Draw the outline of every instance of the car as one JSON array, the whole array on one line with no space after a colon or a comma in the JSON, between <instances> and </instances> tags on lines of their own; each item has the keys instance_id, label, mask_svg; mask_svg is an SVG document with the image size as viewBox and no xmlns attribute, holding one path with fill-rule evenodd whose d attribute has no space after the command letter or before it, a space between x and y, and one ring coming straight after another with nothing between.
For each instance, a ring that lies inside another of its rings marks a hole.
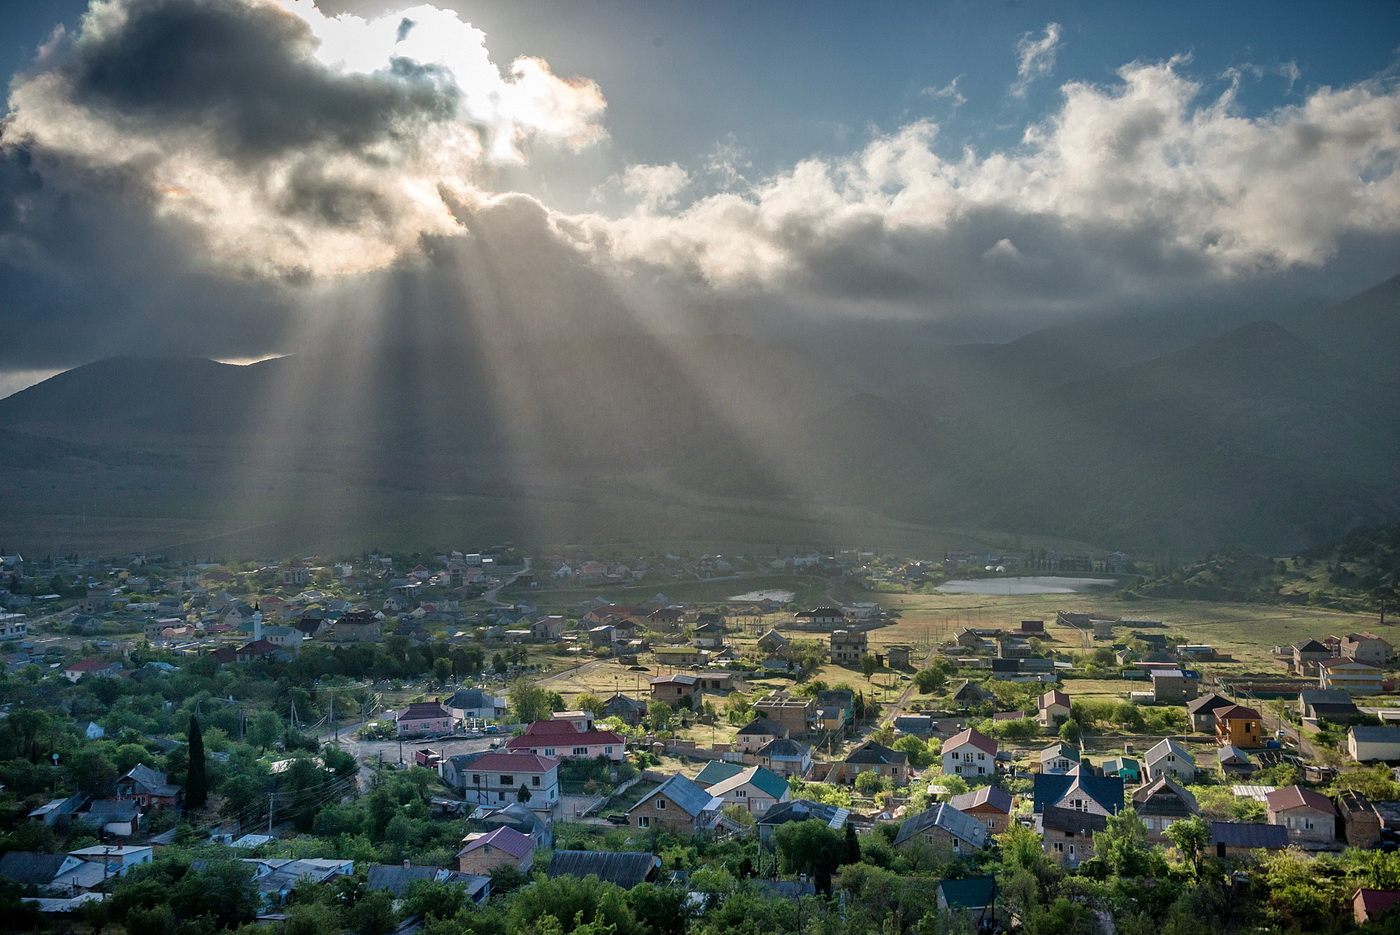
<instances>
[{"instance_id":1,"label":"car","mask_svg":"<svg viewBox=\"0 0 1400 935\"><path fill-rule=\"evenodd\" d=\"M1282 740L1288 736L1287 731L1281 728L1275 731L1275 738Z\"/></svg>"},{"instance_id":2,"label":"car","mask_svg":"<svg viewBox=\"0 0 1400 935\"><path fill-rule=\"evenodd\" d=\"M617 825L626 825L629 823L626 814L612 814L607 816L606 815L606 820L611 823Z\"/></svg>"},{"instance_id":3,"label":"car","mask_svg":"<svg viewBox=\"0 0 1400 935\"><path fill-rule=\"evenodd\" d=\"M907 675L900 675L898 680L905 681L911 681L910 677Z\"/></svg>"},{"instance_id":4,"label":"car","mask_svg":"<svg viewBox=\"0 0 1400 935\"><path fill-rule=\"evenodd\" d=\"M495 725L489 725L484 728L484 732L487 734L496 734L500 732L500 728Z\"/></svg>"}]
</instances>

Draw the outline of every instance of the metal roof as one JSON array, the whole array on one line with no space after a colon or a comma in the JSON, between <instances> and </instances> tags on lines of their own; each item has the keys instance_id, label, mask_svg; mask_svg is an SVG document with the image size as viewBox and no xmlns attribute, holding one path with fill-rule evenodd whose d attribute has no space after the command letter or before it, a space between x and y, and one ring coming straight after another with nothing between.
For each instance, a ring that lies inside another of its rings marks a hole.
<instances>
[{"instance_id":1,"label":"metal roof","mask_svg":"<svg viewBox=\"0 0 1400 935\"><path fill-rule=\"evenodd\" d=\"M660 858L648 853L566 850L555 850L550 861L547 876L552 879L561 876L578 877L596 876L600 881L629 889L645 881L660 864Z\"/></svg>"},{"instance_id":2,"label":"metal roof","mask_svg":"<svg viewBox=\"0 0 1400 935\"><path fill-rule=\"evenodd\" d=\"M1227 847L1283 849L1288 846L1288 835L1287 828L1281 825L1258 823L1241 823L1211 822L1211 846L1222 844Z\"/></svg>"},{"instance_id":3,"label":"metal roof","mask_svg":"<svg viewBox=\"0 0 1400 935\"><path fill-rule=\"evenodd\" d=\"M933 827L937 827L979 849L987 845L988 829L982 822L957 810L948 803L940 803L902 822L893 844L897 846Z\"/></svg>"}]
</instances>

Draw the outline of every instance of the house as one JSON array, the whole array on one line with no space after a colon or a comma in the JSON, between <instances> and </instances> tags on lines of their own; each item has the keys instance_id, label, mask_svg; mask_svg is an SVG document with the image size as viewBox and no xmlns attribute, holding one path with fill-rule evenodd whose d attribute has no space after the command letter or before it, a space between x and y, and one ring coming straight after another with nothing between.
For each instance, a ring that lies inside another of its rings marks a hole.
<instances>
[{"instance_id":1,"label":"house","mask_svg":"<svg viewBox=\"0 0 1400 935\"><path fill-rule=\"evenodd\" d=\"M1400 726L1352 726L1347 732L1347 748L1352 758L1358 762L1385 761L1400 760Z\"/></svg>"},{"instance_id":2,"label":"house","mask_svg":"<svg viewBox=\"0 0 1400 935\"><path fill-rule=\"evenodd\" d=\"M1343 723L1362 714L1353 702L1350 691L1343 689L1326 690L1318 689L1300 691L1298 698L1298 712L1303 718L1326 719L1335 723Z\"/></svg>"},{"instance_id":3,"label":"house","mask_svg":"<svg viewBox=\"0 0 1400 935\"><path fill-rule=\"evenodd\" d=\"M1105 814L1077 809L1051 806L1036 818L1036 830L1042 835L1042 846L1046 855L1072 869L1094 856L1092 834L1107 830L1107 818Z\"/></svg>"},{"instance_id":4,"label":"house","mask_svg":"<svg viewBox=\"0 0 1400 935\"><path fill-rule=\"evenodd\" d=\"M1227 744L1219 748L1217 752L1218 762L1222 772L1228 776L1247 776L1255 772L1256 766L1247 752L1238 747Z\"/></svg>"},{"instance_id":5,"label":"house","mask_svg":"<svg viewBox=\"0 0 1400 935\"><path fill-rule=\"evenodd\" d=\"M786 778L795 776L800 778L806 775L812 764L811 747L799 741L779 738L769 742L754 753L762 766Z\"/></svg>"},{"instance_id":6,"label":"house","mask_svg":"<svg viewBox=\"0 0 1400 935\"><path fill-rule=\"evenodd\" d=\"M611 646L617 639L617 630L610 624L604 624L590 628L587 632L587 636L591 645L595 647L604 647Z\"/></svg>"},{"instance_id":7,"label":"house","mask_svg":"<svg viewBox=\"0 0 1400 935\"><path fill-rule=\"evenodd\" d=\"M656 663L660 666L677 667L685 667L703 664L706 658L704 651L696 647L670 646L668 647L657 647L653 650Z\"/></svg>"},{"instance_id":8,"label":"house","mask_svg":"<svg viewBox=\"0 0 1400 935\"><path fill-rule=\"evenodd\" d=\"M1223 696L1213 692L1190 701L1186 707L1192 723L1192 727L1196 732L1215 734L1217 730L1216 712L1221 709L1233 706L1234 702Z\"/></svg>"},{"instance_id":9,"label":"house","mask_svg":"<svg viewBox=\"0 0 1400 935\"><path fill-rule=\"evenodd\" d=\"M816 703L814 699L801 697L792 697L778 692L774 692L760 698L754 702L753 707L756 713L772 721L786 729L790 738L802 738L807 736L811 731L816 718Z\"/></svg>"},{"instance_id":10,"label":"house","mask_svg":"<svg viewBox=\"0 0 1400 935\"><path fill-rule=\"evenodd\" d=\"M615 885L624 889L631 889L641 884L655 879L661 864L661 859L651 853L599 851L559 850L552 853L547 873L549 880L564 876L581 879L591 876L595 877L601 882Z\"/></svg>"},{"instance_id":11,"label":"house","mask_svg":"<svg viewBox=\"0 0 1400 935\"><path fill-rule=\"evenodd\" d=\"M1347 634L1341 638L1340 651L1342 656L1377 666L1384 666L1389 662L1393 654L1393 647L1389 642L1373 633L1367 632Z\"/></svg>"},{"instance_id":12,"label":"house","mask_svg":"<svg viewBox=\"0 0 1400 935\"><path fill-rule=\"evenodd\" d=\"M766 652L776 654L782 654L788 649L790 641L774 629L770 629L758 639L758 647Z\"/></svg>"},{"instance_id":13,"label":"house","mask_svg":"<svg viewBox=\"0 0 1400 935\"><path fill-rule=\"evenodd\" d=\"M460 872L488 876L496 869L506 865L527 874L533 863L534 845L530 837L504 825L488 833L469 835L463 848L455 855L456 869Z\"/></svg>"},{"instance_id":14,"label":"house","mask_svg":"<svg viewBox=\"0 0 1400 935\"><path fill-rule=\"evenodd\" d=\"M985 824L990 836L1007 831L1011 822L1011 814L1014 804L1014 798L1009 792L995 785L984 785L973 791L953 796L946 802L949 806Z\"/></svg>"},{"instance_id":15,"label":"house","mask_svg":"<svg viewBox=\"0 0 1400 935\"><path fill-rule=\"evenodd\" d=\"M947 803L939 803L924 811L904 820L900 825L893 844L896 849L901 849L921 843L952 854L970 853L982 850L989 843L990 835L986 825L981 821L958 810Z\"/></svg>"},{"instance_id":16,"label":"house","mask_svg":"<svg viewBox=\"0 0 1400 935\"><path fill-rule=\"evenodd\" d=\"M59 876L72 872L83 864L82 858L67 854L52 854L18 851L9 851L0 856L0 876L23 886L49 887Z\"/></svg>"},{"instance_id":17,"label":"house","mask_svg":"<svg viewBox=\"0 0 1400 935\"><path fill-rule=\"evenodd\" d=\"M140 832L143 822L142 805L137 801L129 800L123 801L109 800L93 800L83 809L71 815L70 821L100 834L115 837L130 837Z\"/></svg>"},{"instance_id":18,"label":"house","mask_svg":"<svg viewBox=\"0 0 1400 935\"><path fill-rule=\"evenodd\" d=\"M508 707L505 697L495 696L479 688L459 689L441 703L455 720L490 720L504 717Z\"/></svg>"},{"instance_id":19,"label":"house","mask_svg":"<svg viewBox=\"0 0 1400 935\"><path fill-rule=\"evenodd\" d=\"M935 720L929 715L899 715L894 718L893 725L895 733L900 736L911 735L926 739L932 736L935 731Z\"/></svg>"},{"instance_id":20,"label":"house","mask_svg":"<svg viewBox=\"0 0 1400 935\"><path fill-rule=\"evenodd\" d=\"M745 770L744 766L736 763L719 760L711 760L704 765L694 779L696 784L707 789L711 786L740 774Z\"/></svg>"},{"instance_id":21,"label":"house","mask_svg":"<svg viewBox=\"0 0 1400 935\"><path fill-rule=\"evenodd\" d=\"M245 859L245 863L254 866L255 885L264 908L273 908L283 905L294 889L309 883L326 883L339 876L349 876L354 874L354 861L346 859L311 858L303 859Z\"/></svg>"},{"instance_id":22,"label":"house","mask_svg":"<svg viewBox=\"0 0 1400 935\"><path fill-rule=\"evenodd\" d=\"M673 674L650 679L650 683L653 701L660 701L677 708L691 708L697 705L701 694L697 677L693 675Z\"/></svg>"},{"instance_id":23,"label":"house","mask_svg":"<svg viewBox=\"0 0 1400 935\"><path fill-rule=\"evenodd\" d=\"M1038 755L1038 764L1040 772L1054 774L1065 774L1080 766L1081 756L1081 750L1061 742L1057 742L1041 750Z\"/></svg>"},{"instance_id":24,"label":"house","mask_svg":"<svg viewBox=\"0 0 1400 935\"><path fill-rule=\"evenodd\" d=\"M967 706L979 703L984 699L984 692L979 685L969 680L964 680L955 686L951 694L951 700L956 704Z\"/></svg>"},{"instance_id":25,"label":"house","mask_svg":"<svg viewBox=\"0 0 1400 935\"><path fill-rule=\"evenodd\" d=\"M674 775L647 794L626 813L632 827L639 830L659 829L681 834L689 834L713 829L719 820L723 802L693 781L681 775Z\"/></svg>"},{"instance_id":26,"label":"house","mask_svg":"<svg viewBox=\"0 0 1400 935\"><path fill-rule=\"evenodd\" d=\"M413 865L406 861L402 865L398 864L387 865L379 864L370 866L367 871L366 886L368 890L387 890L397 901L405 898L413 884L423 881L434 882L442 872L442 867Z\"/></svg>"},{"instance_id":27,"label":"house","mask_svg":"<svg viewBox=\"0 0 1400 935\"><path fill-rule=\"evenodd\" d=\"M1007 636L998 640L998 657L1002 659L1025 659L1031 657L1034 653L1033 648L1026 638Z\"/></svg>"},{"instance_id":28,"label":"house","mask_svg":"<svg viewBox=\"0 0 1400 935\"><path fill-rule=\"evenodd\" d=\"M1293 785L1267 794L1265 801L1270 822L1287 828L1290 842L1296 844L1331 845L1335 840L1335 828L1337 812L1332 803L1320 793Z\"/></svg>"},{"instance_id":29,"label":"house","mask_svg":"<svg viewBox=\"0 0 1400 935\"><path fill-rule=\"evenodd\" d=\"M1142 775L1142 768L1138 760L1130 757L1120 756L1105 761L1102 765L1103 775L1108 776L1113 776L1121 778L1127 783L1135 784L1141 781Z\"/></svg>"},{"instance_id":30,"label":"house","mask_svg":"<svg viewBox=\"0 0 1400 935\"><path fill-rule=\"evenodd\" d=\"M845 623L846 615L841 608L827 606L799 612L795 615L797 621L820 626L839 626Z\"/></svg>"},{"instance_id":31,"label":"house","mask_svg":"<svg viewBox=\"0 0 1400 935\"><path fill-rule=\"evenodd\" d=\"M954 644L966 650L979 651L986 647L982 633L972 628L959 628L954 633Z\"/></svg>"},{"instance_id":32,"label":"house","mask_svg":"<svg viewBox=\"0 0 1400 935\"><path fill-rule=\"evenodd\" d=\"M912 647L904 644L886 646L888 666L893 669L907 669L912 668L911 661Z\"/></svg>"},{"instance_id":33,"label":"house","mask_svg":"<svg viewBox=\"0 0 1400 935\"><path fill-rule=\"evenodd\" d=\"M842 830L850 816L849 810L837 806L800 799L796 799L772 807L758 822L760 839L766 842L771 840L773 834L777 827L794 821L817 820L836 830Z\"/></svg>"},{"instance_id":34,"label":"house","mask_svg":"<svg viewBox=\"0 0 1400 935\"><path fill-rule=\"evenodd\" d=\"M1354 790L1343 790L1337 794L1335 803L1342 822L1344 842L1349 846L1369 850L1380 846L1382 828L1380 818L1368 798L1361 792Z\"/></svg>"},{"instance_id":35,"label":"house","mask_svg":"<svg viewBox=\"0 0 1400 935\"><path fill-rule=\"evenodd\" d=\"M566 720L535 721L528 726L524 734L511 738L504 746L511 753L524 752L565 759L580 758L593 759L601 757L620 763L624 757L625 740L611 730L579 730L576 725Z\"/></svg>"},{"instance_id":36,"label":"house","mask_svg":"<svg viewBox=\"0 0 1400 935\"><path fill-rule=\"evenodd\" d=\"M1122 810L1124 801L1124 783L1121 778L1096 776L1082 772L1069 774L1034 774L1032 814L1043 814L1047 808L1055 807L1072 809L1106 815L1116 815Z\"/></svg>"},{"instance_id":37,"label":"house","mask_svg":"<svg viewBox=\"0 0 1400 935\"><path fill-rule=\"evenodd\" d=\"M470 825L477 830L490 831L500 827L509 827L520 833L530 837L536 849L549 849L553 843L553 832L551 824L527 806L518 802L512 802L506 805L495 807L479 807L470 817Z\"/></svg>"},{"instance_id":38,"label":"house","mask_svg":"<svg viewBox=\"0 0 1400 935\"><path fill-rule=\"evenodd\" d=\"M1395 909L1400 903L1400 890L1383 890L1359 888L1352 898L1353 919L1357 925L1363 925L1379 914Z\"/></svg>"},{"instance_id":39,"label":"house","mask_svg":"<svg viewBox=\"0 0 1400 935\"><path fill-rule=\"evenodd\" d=\"M1199 815L1199 807L1193 795L1182 787L1172 776L1163 773L1158 775L1148 784L1134 791L1131 805L1147 827L1149 842L1160 843L1169 840L1165 833L1175 822Z\"/></svg>"},{"instance_id":40,"label":"house","mask_svg":"<svg viewBox=\"0 0 1400 935\"><path fill-rule=\"evenodd\" d=\"M896 785L904 785L910 777L907 753L893 750L872 740L867 740L852 750L845 759L834 767L828 780L832 782L853 782L860 773L872 772L879 776L891 778Z\"/></svg>"},{"instance_id":41,"label":"house","mask_svg":"<svg viewBox=\"0 0 1400 935\"><path fill-rule=\"evenodd\" d=\"M1319 663L1319 687L1323 689L1346 689L1354 693L1367 694L1376 694L1382 690L1380 668L1371 663L1342 656L1330 659Z\"/></svg>"},{"instance_id":42,"label":"house","mask_svg":"<svg viewBox=\"0 0 1400 935\"><path fill-rule=\"evenodd\" d=\"M28 813L27 817L41 822L48 825L59 825L66 824L90 799L86 794L79 793L65 798L54 799Z\"/></svg>"},{"instance_id":43,"label":"house","mask_svg":"<svg viewBox=\"0 0 1400 935\"><path fill-rule=\"evenodd\" d=\"M531 624L530 628L532 639L544 641L552 641L557 640L563 636L565 624L564 617L557 615L550 615Z\"/></svg>"},{"instance_id":44,"label":"house","mask_svg":"<svg viewBox=\"0 0 1400 935\"><path fill-rule=\"evenodd\" d=\"M154 856L154 848L147 845L97 845L68 852L68 856L105 866L108 876L120 876L135 867L151 863Z\"/></svg>"},{"instance_id":45,"label":"house","mask_svg":"<svg viewBox=\"0 0 1400 935\"><path fill-rule=\"evenodd\" d=\"M1070 696L1061 690L1050 690L1041 695L1038 702L1038 712L1037 719L1041 726L1047 728L1056 728L1071 716L1071 703Z\"/></svg>"},{"instance_id":46,"label":"house","mask_svg":"<svg viewBox=\"0 0 1400 935\"><path fill-rule=\"evenodd\" d=\"M767 718L759 716L737 731L734 745L740 750L746 753L752 753L765 746L774 740L788 737L789 731L784 727Z\"/></svg>"},{"instance_id":47,"label":"house","mask_svg":"<svg viewBox=\"0 0 1400 935\"><path fill-rule=\"evenodd\" d=\"M703 649L721 649L724 645L724 634L725 630L722 624L708 623L693 628L692 637L694 646Z\"/></svg>"},{"instance_id":48,"label":"house","mask_svg":"<svg viewBox=\"0 0 1400 935\"><path fill-rule=\"evenodd\" d=\"M782 776L761 766L756 766L743 770L737 774L708 787L709 794L722 799L725 805L739 805L753 815L762 817L772 806L791 800L791 792L787 780Z\"/></svg>"},{"instance_id":49,"label":"house","mask_svg":"<svg viewBox=\"0 0 1400 935\"><path fill-rule=\"evenodd\" d=\"M1260 823L1210 822L1210 848L1218 858L1251 859L1259 849L1274 851L1285 849L1289 843L1288 829L1280 825Z\"/></svg>"},{"instance_id":50,"label":"house","mask_svg":"<svg viewBox=\"0 0 1400 935\"><path fill-rule=\"evenodd\" d=\"M941 754L943 773L947 775L971 776L994 775L998 746L996 741L973 729L969 728L950 738L944 744Z\"/></svg>"},{"instance_id":51,"label":"house","mask_svg":"<svg viewBox=\"0 0 1400 935\"><path fill-rule=\"evenodd\" d=\"M439 702L414 702L395 716L397 737L424 736L448 733L452 730L453 714Z\"/></svg>"},{"instance_id":52,"label":"house","mask_svg":"<svg viewBox=\"0 0 1400 935\"><path fill-rule=\"evenodd\" d=\"M381 620L373 613L366 611L352 611L342 615L334 624L331 633L331 641L338 643L352 643L379 642L382 636Z\"/></svg>"},{"instance_id":53,"label":"house","mask_svg":"<svg viewBox=\"0 0 1400 935\"><path fill-rule=\"evenodd\" d=\"M177 806L181 795L181 787L168 782L165 773L156 771L142 764L137 764L114 783L108 798L113 800L135 802L144 809Z\"/></svg>"},{"instance_id":54,"label":"house","mask_svg":"<svg viewBox=\"0 0 1400 935\"><path fill-rule=\"evenodd\" d=\"M1173 740L1166 738L1159 742L1146 752L1144 756L1146 767L1146 777L1150 781L1164 775L1170 775L1180 781L1195 782L1197 769L1193 756Z\"/></svg>"},{"instance_id":55,"label":"house","mask_svg":"<svg viewBox=\"0 0 1400 935\"><path fill-rule=\"evenodd\" d=\"M1199 679L1194 673L1175 668L1171 669L1154 669L1151 673L1154 701L1158 703L1183 704L1195 698L1198 692Z\"/></svg>"},{"instance_id":56,"label":"house","mask_svg":"<svg viewBox=\"0 0 1400 935\"><path fill-rule=\"evenodd\" d=\"M1295 674L1307 676L1316 676L1319 671L1319 663L1332 658L1332 653L1329 647L1315 639L1305 639L1292 644L1292 662L1291 669Z\"/></svg>"},{"instance_id":57,"label":"house","mask_svg":"<svg viewBox=\"0 0 1400 935\"><path fill-rule=\"evenodd\" d=\"M294 652L300 649L305 638L303 632L296 627L284 626L266 626L262 628L263 639L275 647Z\"/></svg>"},{"instance_id":58,"label":"house","mask_svg":"<svg viewBox=\"0 0 1400 935\"><path fill-rule=\"evenodd\" d=\"M480 805L503 805L513 801L520 801L522 788L530 794L526 804L533 810L550 811L559 800L558 769L560 759L535 754L492 751L487 753L448 757L440 768L444 780L461 792L466 801Z\"/></svg>"},{"instance_id":59,"label":"house","mask_svg":"<svg viewBox=\"0 0 1400 935\"><path fill-rule=\"evenodd\" d=\"M620 693L616 693L605 701L602 711L602 717L607 718L616 717L629 726L637 726L646 714L646 703Z\"/></svg>"},{"instance_id":60,"label":"house","mask_svg":"<svg viewBox=\"0 0 1400 935\"><path fill-rule=\"evenodd\" d=\"M851 666L858 665L862 657L866 655L868 650L868 638L865 631L854 631L839 629L832 632L830 636L830 654L832 662L839 665Z\"/></svg>"},{"instance_id":61,"label":"house","mask_svg":"<svg viewBox=\"0 0 1400 935\"><path fill-rule=\"evenodd\" d=\"M119 674L120 668L116 663L95 659L84 659L69 666L62 670L63 676L71 682L75 683L85 677L94 678L113 677Z\"/></svg>"},{"instance_id":62,"label":"house","mask_svg":"<svg viewBox=\"0 0 1400 935\"><path fill-rule=\"evenodd\" d=\"M1216 709L1215 714L1217 725L1216 734L1218 743L1222 745L1228 744L1245 749L1256 749L1264 746L1262 715L1255 709L1241 705L1236 704Z\"/></svg>"}]
</instances>

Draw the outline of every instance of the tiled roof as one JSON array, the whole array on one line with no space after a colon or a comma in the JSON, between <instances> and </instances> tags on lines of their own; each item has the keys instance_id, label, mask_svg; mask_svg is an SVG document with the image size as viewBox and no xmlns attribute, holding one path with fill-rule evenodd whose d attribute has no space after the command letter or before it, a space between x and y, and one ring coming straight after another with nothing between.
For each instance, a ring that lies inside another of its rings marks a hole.
<instances>
[{"instance_id":1,"label":"tiled roof","mask_svg":"<svg viewBox=\"0 0 1400 935\"><path fill-rule=\"evenodd\" d=\"M1255 709L1237 704L1218 709L1215 712L1217 721L1238 720L1262 720L1262 715Z\"/></svg>"},{"instance_id":2,"label":"tiled roof","mask_svg":"<svg viewBox=\"0 0 1400 935\"><path fill-rule=\"evenodd\" d=\"M401 721L450 718L452 714L439 702L413 702L403 712L399 714L397 719Z\"/></svg>"},{"instance_id":3,"label":"tiled roof","mask_svg":"<svg viewBox=\"0 0 1400 935\"><path fill-rule=\"evenodd\" d=\"M1379 667L1367 662L1348 657L1338 657L1320 661L1319 667L1329 669L1347 666L1357 666L1367 669L1379 671Z\"/></svg>"},{"instance_id":4,"label":"tiled roof","mask_svg":"<svg viewBox=\"0 0 1400 935\"><path fill-rule=\"evenodd\" d=\"M1303 807L1334 814L1335 808L1328 798L1320 793L1294 785L1270 792L1265 799L1270 811L1277 812Z\"/></svg>"},{"instance_id":5,"label":"tiled roof","mask_svg":"<svg viewBox=\"0 0 1400 935\"><path fill-rule=\"evenodd\" d=\"M478 757L469 764L477 770L485 772L504 772L545 773L559 765L559 758L527 753L513 753L492 751Z\"/></svg>"},{"instance_id":6,"label":"tiled roof","mask_svg":"<svg viewBox=\"0 0 1400 935\"><path fill-rule=\"evenodd\" d=\"M950 751L964 744L970 744L979 749L994 756L997 752L997 742L973 729L969 728L949 738L942 747L945 752Z\"/></svg>"},{"instance_id":7,"label":"tiled roof","mask_svg":"<svg viewBox=\"0 0 1400 935\"><path fill-rule=\"evenodd\" d=\"M530 837L506 826L501 826L492 831L470 841L458 852L458 856L475 852L489 846L499 849L518 859L524 858L533 851L533 842Z\"/></svg>"},{"instance_id":8,"label":"tiled roof","mask_svg":"<svg viewBox=\"0 0 1400 935\"><path fill-rule=\"evenodd\" d=\"M948 800L948 804L957 810L965 812L970 809L982 806L988 806L1009 815L1013 805L1013 798L1011 794L998 786L987 785L970 792L953 796Z\"/></svg>"}]
</instances>

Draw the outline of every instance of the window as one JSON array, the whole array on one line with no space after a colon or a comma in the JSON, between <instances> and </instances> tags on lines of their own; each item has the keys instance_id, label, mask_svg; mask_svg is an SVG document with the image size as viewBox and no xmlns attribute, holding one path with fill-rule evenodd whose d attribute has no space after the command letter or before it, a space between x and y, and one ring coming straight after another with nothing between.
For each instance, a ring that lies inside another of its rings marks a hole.
<instances>
[{"instance_id":1,"label":"window","mask_svg":"<svg viewBox=\"0 0 1400 935\"><path fill-rule=\"evenodd\" d=\"M981 766L978 766L977 769L979 775L985 774L985 767Z\"/></svg>"},{"instance_id":2,"label":"window","mask_svg":"<svg viewBox=\"0 0 1400 935\"><path fill-rule=\"evenodd\" d=\"M979 752L977 755L977 760L981 761L985 761L985 753Z\"/></svg>"},{"instance_id":3,"label":"window","mask_svg":"<svg viewBox=\"0 0 1400 935\"><path fill-rule=\"evenodd\" d=\"M481 779L480 774L472 774L472 784L478 785L481 783Z\"/></svg>"},{"instance_id":4,"label":"window","mask_svg":"<svg viewBox=\"0 0 1400 935\"><path fill-rule=\"evenodd\" d=\"M965 762L971 763L973 760L973 755L970 751L963 754L964 763Z\"/></svg>"},{"instance_id":5,"label":"window","mask_svg":"<svg viewBox=\"0 0 1400 935\"><path fill-rule=\"evenodd\" d=\"M985 819L985 825L990 829L994 829L996 825L996 820L990 817Z\"/></svg>"},{"instance_id":6,"label":"window","mask_svg":"<svg viewBox=\"0 0 1400 935\"><path fill-rule=\"evenodd\" d=\"M556 751L555 748L545 748L544 754L551 757L556 755Z\"/></svg>"},{"instance_id":7,"label":"window","mask_svg":"<svg viewBox=\"0 0 1400 935\"><path fill-rule=\"evenodd\" d=\"M537 787L541 785L541 776L532 776L532 784Z\"/></svg>"},{"instance_id":8,"label":"window","mask_svg":"<svg viewBox=\"0 0 1400 935\"><path fill-rule=\"evenodd\" d=\"M609 755L613 754L614 750L614 746L604 746L604 752Z\"/></svg>"},{"instance_id":9,"label":"window","mask_svg":"<svg viewBox=\"0 0 1400 935\"><path fill-rule=\"evenodd\" d=\"M501 775L499 778L499 784L504 786L507 785L513 785L513 781L512 776L508 775Z\"/></svg>"},{"instance_id":10,"label":"window","mask_svg":"<svg viewBox=\"0 0 1400 935\"><path fill-rule=\"evenodd\" d=\"M1064 850L1064 846L1063 842L1056 841L1053 844L1054 851L1062 853Z\"/></svg>"},{"instance_id":11,"label":"window","mask_svg":"<svg viewBox=\"0 0 1400 935\"><path fill-rule=\"evenodd\" d=\"M585 745L584 747L574 747L572 750L572 754L576 756L586 756L588 753L588 749Z\"/></svg>"},{"instance_id":12,"label":"window","mask_svg":"<svg viewBox=\"0 0 1400 935\"><path fill-rule=\"evenodd\" d=\"M638 818L638 827L644 829L649 827L650 821L650 817L645 815L640 815Z\"/></svg>"},{"instance_id":13,"label":"window","mask_svg":"<svg viewBox=\"0 0 1400 935\"><path fill-rule=\"evenodd\" d=\"M736 798L747 798L747 791L743 789L736 789L735 792Z\"/></svg>"},{"instance_id":14,"label":"window","mask_svg":"<svg viewBox=\"0 0 1400 935\"><path fill-rule=\"evenodd\" d=\"M663 798L657 798L655 801L657 810L665 810L666 806L666 800Z\"/></svg>"}]
</instances>

